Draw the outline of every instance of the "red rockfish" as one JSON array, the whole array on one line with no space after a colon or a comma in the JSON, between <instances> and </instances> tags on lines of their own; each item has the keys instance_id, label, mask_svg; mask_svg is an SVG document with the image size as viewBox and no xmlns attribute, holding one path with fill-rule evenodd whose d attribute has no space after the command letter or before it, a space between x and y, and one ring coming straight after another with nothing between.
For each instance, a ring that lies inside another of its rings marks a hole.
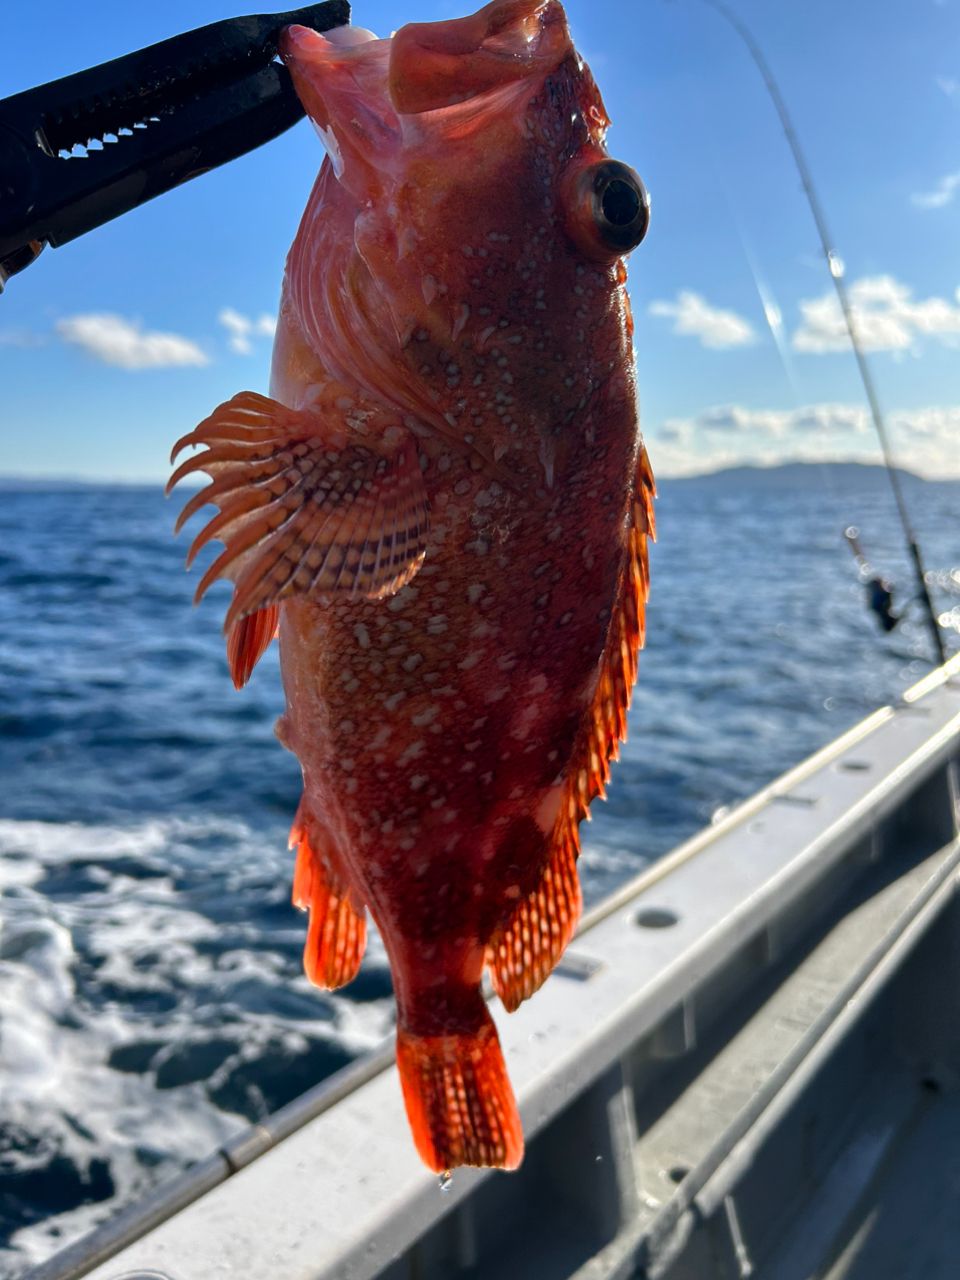
<instances>
[{"instance_id":1,"label":"red rockfish","mask_svg":"<svg viewBox=\"0 0 960 1280\"><path fill-rule=\"evenodd\" d=\"M389 953L398 1010L397 1055L405 1106L420 1157L437 1172L464 1164L516 1168L523 1155L523 1133L494 1024L481 992L485 968L505 1008L513 1010L549 976L574 931L581 907L578 826L604 785L624 731L643 628L654 484L640 437L624 255L644 237L649 201L635 172L605 154L608 120L592 75L574 50L560 0L494 0L470 18L406 26L385 41L351 28L325 35L291 26L280 47L300 97L328 150L286 264L269 397L240 392L175 446L203 446L172 477L205 470L213 481L187 503L180 522L211 501L221 509L195 540L189 556L214 537L226 546L199 583L198 598L217 577L235 583L225 623L229 661L238 688L278 632L286 705L276 733L301 762L305 789L290 837L297 850L293 900L310 911L305 970L324 989L349 983L362 961L368 908Z\"/></svg>"}]
</instances>

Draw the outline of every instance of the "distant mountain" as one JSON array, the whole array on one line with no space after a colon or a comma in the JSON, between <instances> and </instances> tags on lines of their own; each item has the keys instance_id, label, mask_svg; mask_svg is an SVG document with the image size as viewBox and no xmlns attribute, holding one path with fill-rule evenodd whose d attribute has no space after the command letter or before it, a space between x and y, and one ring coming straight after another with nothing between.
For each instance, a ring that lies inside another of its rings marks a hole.
<instances>
[{"instance_id":1,"label":"distant mountain","mask_svg":"<svg viewBox=\"0 0 960 1280\"><path fill-rule=\"evenodd\" d=\"M772 466L744 465L682 477L657 477L660 486L705 488L711 491L772 491L827 485L832 488L857 487L874 484L887 486L890 482L882 465L853 462L815 462L793 461ZM165 481L72 479L68 477L28 477L0 474L0 492L27 490L58 491L74 489L121 487L129 489L153 489L161 487ZM947 486L960 488L960 478L947 480L929 480L899 467L896 471L907 487ZM184 492L190 485L191 477L183 483Z\"/></svg>"},{"instance_id":2,"label":"distant mountain","mask_svg":"<svg viewBox=\"0 0 960 1280\"><path fill-rule=\"evenodd\" d=\"M800 488L827 484L839 488L861 488L867 485L888 485L889 481L885 468L881 465L852 462L816 462L794 461L772 466L743 465L686 477L664 478L662 485L672 487L695 487L742 492ZM899 467L896 472L906 487L948 485L960 488L960 480L928 480Z\"/></svg>"}]
</instances>

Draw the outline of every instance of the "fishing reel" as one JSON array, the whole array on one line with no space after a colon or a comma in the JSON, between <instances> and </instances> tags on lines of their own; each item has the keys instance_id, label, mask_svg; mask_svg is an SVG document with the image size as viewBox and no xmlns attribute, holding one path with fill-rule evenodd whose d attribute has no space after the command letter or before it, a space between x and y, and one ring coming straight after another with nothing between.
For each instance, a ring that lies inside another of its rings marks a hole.
<instances>
[{"instance_id":1,"label":"fishing reel","mask_svg":"<svg viewBox=\"0 0 960 1280\"><path fill-rule=\"evenodd\" d=\"M868 609L876 616L883 630L887 633L892 632L902 619L903 614L894 610L894 585L871 567L862 550L859 540L859 529L855 526L849 526L844 531L844 536L858 565L861 581L865 589Z\"/></svg>"}]
</instances>

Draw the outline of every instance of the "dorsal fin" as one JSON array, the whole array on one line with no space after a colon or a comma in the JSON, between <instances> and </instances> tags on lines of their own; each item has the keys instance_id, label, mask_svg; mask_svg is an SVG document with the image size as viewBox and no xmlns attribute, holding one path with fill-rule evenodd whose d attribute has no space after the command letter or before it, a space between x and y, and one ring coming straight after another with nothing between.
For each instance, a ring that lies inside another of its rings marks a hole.
<instances>
[{"instance_id":1,"label":"dorsal fin","mask_svg":"<svg viewBox=\"0 0 960 1280\"><path fill-rule=\"evenodd\" d=\"M655 536L653 505L655 486L646 451L641 444L638 457L627 546L596 689L564 779L560 806L540 883L516 908L509 921L491 941L486 957L495 990L510 1011L536 991L556 965L575 930L582 908L576 861L580 853L579 826L593 800L604 793L611 766L626 735L628 710L645 632L645 607L648 596L648 540Z\"/></svg>"}]
</instances>

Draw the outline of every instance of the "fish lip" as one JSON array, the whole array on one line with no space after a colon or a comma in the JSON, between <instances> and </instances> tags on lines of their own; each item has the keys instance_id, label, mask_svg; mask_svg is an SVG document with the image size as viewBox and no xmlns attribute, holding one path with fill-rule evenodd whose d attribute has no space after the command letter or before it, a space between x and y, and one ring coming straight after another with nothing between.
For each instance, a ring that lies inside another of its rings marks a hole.
<instances>
[{"instance_id":1,"label":"fish lip","mask_svg":"<svg viewBox=\"0 0 960 1280\"><path fill-rule=\"evenodd\" d=\"M381 167L396 149L399 139L398 121L387 92L390 39L379 39L371 33L354 28L339 28L341 35L332 39L308 27L294 24L283 29L278 44L280 57L290 73L297 94L307 114L317 128L333 160L338 179L342 168L337 154L349 155L357 175L368 174ZM330 131L334 125L337 131L331 138Z\"/></svg>"},{"instance_id":2,"label":"fish lip","mask_svg":"<svg viewBox=\"0 0 960 1280\"><path fill-rule=\"evenodd\" d=\"M395 110L401 115L414 115L458 105L533 76L549 74L575 52L561 0L494 0L475 13L459 19L407 24L394 34L390 54L389 93Z\"/></svg>"}]
</instances>

